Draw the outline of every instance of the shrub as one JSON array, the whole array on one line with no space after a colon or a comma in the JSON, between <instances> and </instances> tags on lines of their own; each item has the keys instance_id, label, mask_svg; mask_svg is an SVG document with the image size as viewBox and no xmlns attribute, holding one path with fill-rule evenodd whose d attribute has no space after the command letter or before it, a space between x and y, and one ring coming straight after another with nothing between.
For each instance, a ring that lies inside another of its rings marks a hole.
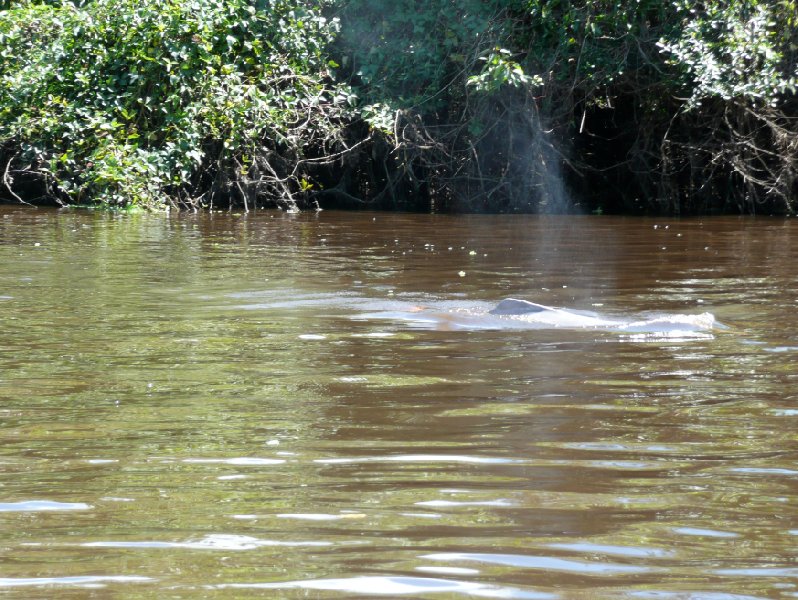
<instances>
[{"instance_id":1,"label":"shrub","mask_svg":"<svg viewBox=\"0 0 798 600\"><path fill-rule=\"evenodd\" d=\"M335 35L339 24L322 16L320 6L298 0L99 0L82 2L20 3L0 14L0 142L7 176L37 175L45 182L48 194L63 202L99 201L114 205L138 204L156 208L168 202L196 206L234 198L246 204L266 196L292 208L309 185L302 161L308 156L337 150L342 113L351 99L345 87L333 85L326 75L325 47Z\"/></svg>"}]
</instances>

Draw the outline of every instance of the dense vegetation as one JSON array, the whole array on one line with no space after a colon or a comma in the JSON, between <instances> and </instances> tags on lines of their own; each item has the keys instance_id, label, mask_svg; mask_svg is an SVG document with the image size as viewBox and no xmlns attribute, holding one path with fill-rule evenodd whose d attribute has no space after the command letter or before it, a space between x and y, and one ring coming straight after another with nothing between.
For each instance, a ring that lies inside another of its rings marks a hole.
<instances>
[{"instance_id":1,"label":"dense vegetation","mask_svg":"<svg viewBox=\"0 0 798 600\"><path fill-rule=\"evenodd\" d=\"M722 0L700 3L683 0L273 0L25 0L0 2L0 197L12 201L191 207L276 204L292 210L304 206L364 206L419 210L562 211L576 208L617 212L794 212L798 207L798 8L796 0Z\"/></svg>"}]
</instances>

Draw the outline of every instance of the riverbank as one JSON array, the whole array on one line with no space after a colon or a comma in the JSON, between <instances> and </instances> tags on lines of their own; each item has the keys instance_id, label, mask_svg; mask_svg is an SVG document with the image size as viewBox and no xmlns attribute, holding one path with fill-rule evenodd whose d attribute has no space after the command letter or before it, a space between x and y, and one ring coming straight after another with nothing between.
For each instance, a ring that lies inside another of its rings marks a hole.
<instances>
[{"instance_id":1,"label":"riverbank","mask_svg":"<svg viewBox=\"0 0 798 600\"><path fill-rule=\"evenodd\" d=\"M131 1L94 0L74 3L22 1L0 11L0 201L40 204L91 204L161 209L278 206L284 209L351 208L437 212L595 212L632 214L793 213L798 205L798 120L795 0L786 0L779 8L736 0L697 9L691 3L654 0L606 7L587 2L436 0L420 11L412 0L232 1L219 4L213 0Z\"/></svg>"}]
</instances>

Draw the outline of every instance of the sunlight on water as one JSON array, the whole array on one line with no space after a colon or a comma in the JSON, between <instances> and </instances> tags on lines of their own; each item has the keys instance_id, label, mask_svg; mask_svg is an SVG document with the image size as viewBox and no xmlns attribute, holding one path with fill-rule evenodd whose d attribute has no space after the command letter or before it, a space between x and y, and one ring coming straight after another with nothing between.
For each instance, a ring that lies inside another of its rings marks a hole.
<instances>
[{"instance_id":1,"label":"sunlight on water","mask_svg":"<svg viewBox=\"0 0 798 600\"><path fill-rule=\"evenodd\" d=\"M52 587L64 586L86 588L100 588L109 583L144 583L154 581L153 579L146 577L124 576L73 576L71 577L35 578L0 578L0 588L13 587L37 587L41 586Z\"/></svg>"},{"instance_id":2,"label":"sunlight on water","mask_svg":"<svg viewBox=\"0 0 798 600\"><path fill-rule=\"evenodd\" d=\"M87 510L93 507L85 503L68 503L51 501L33 500L28 501L14 502L9 503L5 502L0 502L0 512L30 512L53 511L66 511Z\"/></svg>"},{"instance_id":3,"label":"sunlight on water","mask_svg":"<svg viewBox=\"0 0 798 600\"><path fill-rule=\"evenodd\" d=\"M315 547L332 545L330 542L315 541L303 542L289 542L257 539L253 537L229 534L212 534L195 541L173 542L145 541L107 541L89 542L81 545L84 547L119 548L155 548L178 549L209 550L230 550L234 551L251 550L265 546L311 546Z\"/></svg>"},{"instance_id":4,"label":"sunlight on water","mask_svg":"<svg viewBox=\"0 0 798 600\"><path fill-rule=\"evenodd\" d=\"M397 455L393 456L378 456L351 458L317 459L313 462L324 464L341 464L370 462L431 463L451 463L496 464L521 462L516 459L493 457L485 457L454 455Z\"/></svg>"},{"instance_id":5,"label":"sunlight on water","mask_svg":"<svg viewBox=\"0 0 798 600\"><path fill-rule=\"evenodd\" d=\"M634 557L660 558L676 556L674 552L662 549L641 547L627 547L588 543L561 543L549 544L548 546L552 548L582 552Z\"/></svg>"},{"instance_id":6,"label":"sunlight on water","mask_svg":"<svg viewBox=\"0 0 798 600\"><path fill-rule=\"evenodd\" d=\"M252 457L235 457L226 459L194 458L186 458L181 460L181 462L191 464L221 464L245 466L277 465L287 462L282 459L276 459Z\"/></svg>"},{"instance_id":7,"label":"sunlight on water","mask_svg":"<svg viewBox=\"0 0 798 600\"><path fill-rule=\"evenodd\" d=\"M562 571L596 575L611 575L621 573L643 573L651 570L651 568L628 565L613 564L605 561L592 563L588 562L559 559L554 557L521 555L468 553L437 553L422 556L419 558L434 560L454 562L467 562L472 561L528 569L540 569L548 571Z\"/></svg>"},{"instance_id":8,"label":"sunlight on water","mask_svg":"<svg viewBox=\"0 0 798 600\"><path fill-rule=\"evenodd\" d=\"M333 579L276 583L246 584L232 584L226 587L232 588L285 589L296 588L310 590L340 591L356 594L381 595L399 595L441 593L453 593L486 598L505 598L535 600L545 600L557 598L556 595L474 583L440 579L413 577L358 577L349 579Z\"/></svg>"}]
</instances>

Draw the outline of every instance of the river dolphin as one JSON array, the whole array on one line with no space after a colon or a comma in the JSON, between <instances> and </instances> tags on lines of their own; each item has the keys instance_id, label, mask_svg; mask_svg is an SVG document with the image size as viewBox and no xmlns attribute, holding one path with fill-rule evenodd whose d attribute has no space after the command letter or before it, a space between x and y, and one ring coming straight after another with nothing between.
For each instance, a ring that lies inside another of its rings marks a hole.
<instances>
[{"instance_id":1,"label":"river dolphin","mask_svg":"<svg viewBox=\"0 0 798 600\"><path fill-rule=\"evenodd\" d=\"M506 298L495 304L479 301L464 301L460 299L423 299L423 304L397 298L378 299L354 295L337 295L331 299L329 295L309 294L303 297L277 298L265 303L247 304L240 308L256 309L329 307L331 303L354 310L353 320L385 319L407 324L411 327L439 330L506 330L510 331L552 329L587 330L644 334L658 337L689 338L710 338L714 330L728 329L707 312L696 314L672 313L613 314L545 305L516 298Z\"/></svg>"},{"instance_id":2,"label":"river dolphin","mask_svg":"<svg viewBox=\"0 0 798 600\"><path fill-rule=\"evenodd\" d=\"M639 315L630 317L605 315L591 311L554 307L516 298L506 298L491 308L435 308L428 306L415 306L409 311L390 312L384 315L440 330L462 329L469 330L500 329L587 329L633 333L661 334L679 336L693 334L703 336L719 325L709 312L696 315L680 314Z\"/></svg>"},{"instance_id":3,"label":"river dolphin","mask_svg":"<svg viewBox=\"0 0 798 600\"><path fill-rule=\"evenodd\" d=\"M722 327L709 312L697 315L679 314L670 314L632 318L610 317L593 312L553 307L514 298L506 298L486 313L501 318L521 321L531 326L563 328L584 328L646 333L672 333L699 332L711 330L715 327Z\"/></svg>"}]
</instances>

